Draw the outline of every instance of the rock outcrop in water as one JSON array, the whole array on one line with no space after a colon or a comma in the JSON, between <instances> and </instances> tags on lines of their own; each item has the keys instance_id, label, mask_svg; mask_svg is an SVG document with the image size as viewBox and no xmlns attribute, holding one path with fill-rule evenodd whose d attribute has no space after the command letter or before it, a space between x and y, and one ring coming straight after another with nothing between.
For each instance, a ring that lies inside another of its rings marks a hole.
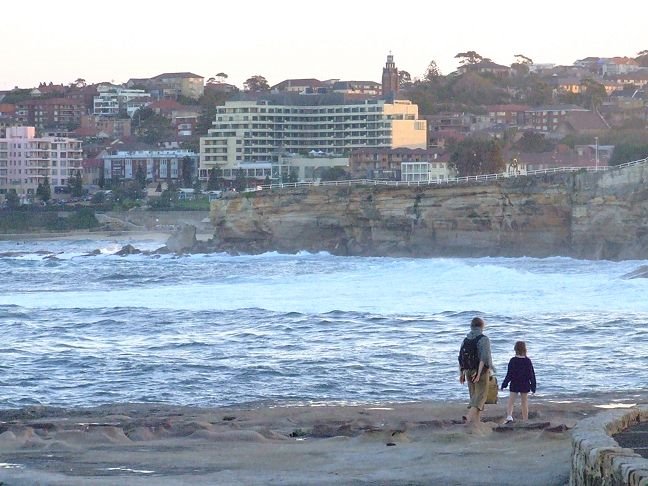
<instances>
[{"instance_id":1,"label":"rock outcrop in water","mask_svg":"<svg viewBox=\"0 0 648 486\"><path fill-rule=\"evenodd\" d=\"M227 251L258 252L274 250L292 252L301 250L324 251L346 255L435 256L526 256L543 257L557 255L594 259L619 259L648 258L648 169L645 165L596 173L561 173L537 177L521 177L470 185L403 187L378 186L318 187L252 193L212 202L211 217L215 230L214 249Z\"/></svg>"}]
</instances>

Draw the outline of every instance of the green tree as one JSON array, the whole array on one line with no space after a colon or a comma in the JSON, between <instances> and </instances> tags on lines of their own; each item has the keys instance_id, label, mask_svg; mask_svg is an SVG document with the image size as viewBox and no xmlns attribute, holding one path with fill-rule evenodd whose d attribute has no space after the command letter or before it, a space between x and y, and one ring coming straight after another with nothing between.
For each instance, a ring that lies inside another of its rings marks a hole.
<instances>
[{"instance_id":1,"label":"green tree","mask_svg":"<svg viewBox=\"0 0 648 486\"><path fill-rule=\"evenodd\" d=\"M627 162L643 159L648 157L648 143L622 143L616 144L608 164L610 165L618 165Z\"/></svg>"},{"instance_id":2,"label":"green tree","mask_svg":"<svg viewBox=\"0 0 648 486\"><path fill-rule=\"evenodd\" d=\"M210 191L218 190L222 187L221 183L222 171L219 167L215 167L209 171L209 176L207 184L207 190Z\"/></svg>"},{"instance_id":3,"label":"green tree","mask_svg":"<svg viewBox=\"0 0 648 486\"><path fill-rule=\"evenodd\" d=\"M399 87L402 88L406 88L412 85L412 81L410 73L404 70L400 70L398 71L399 81Z\"/></svg>"},{"instance_id":4,"label":"green tree","mask_svg":"<svg viewBox=\"0 0 648 486\"><path fill-rule=\"evenodd\" d=\"M648 50L643 50L638 53L636 58L635 59L639 64L642 67L648 67Z\"/></svg>"},{"instance_id":5,"label":"green tree","mask_svg":"<svg viewBox=\"0 0 648 486\"><path fill-rule=\"evenodd\" d=\"M199 178L197 177L196 177L193 184L194 194L197 196L201 194L202 192L202 184Z\"/></svg>"},{"instance_id":6,"label":"green tree","mask_svg":"<svg viewBox=\"0 0 648 486\"><path fill-rule=\"evenodd\" d=\"M255 92L268 91L270 87L265 77L258 75L254 75L249 78L244 82L244 86L245 90L251 92Z\"/></svg>"},{"instance_id":7,"label":"green tree","mask_svg":"<svg viewBox=\"0 0 648 486\"><path fill-rule=\"evenodd\" d=\"M441 72L436 62L433 59L429 64L424 75L424 80L428 82L434 82L438 80L441 76Z\"/></svg>"},{"instance_id":8,"label":"green tree","mask_svg":"<svg viewBox=\"0 0 648 486\"><path fill-rule=\"evenodd\" d=\"M494 140L482 140L474 138L466 138L465 140L455 143L451 149L450 162L450 166L454 168L460 177L469 176L500 173L504 171L506 165L503 156L501 147L498 141Z\"/></svg>"},{"instance_id":9,"label":"green tree","mask_svg":"<svg viewBox=\"0 0 648 486\"><path fill-rule=\"evenodd\" d=\"M145 189L147 184L146 173L146 172L142 166L143 165L138 165L135 175L135 179L141 189Z\"/></svg>"},{"instance_id":10,"label":"green tree","mask_svg":"<svg viewBox=\"0 0 648 486\"><path fill-rule=\"evenodd\" d=\"M234 182L234 186L237 191L241 192L247 188L247 180L245 174L245 170L241 168L239 168L236 172L236 174Z\"/></svg>"},{"instance_id":11,"label":"green tree","mask_svg":"<svg viewBox=\"0 0 648 486\"><path fill-rule=\"evenodd\" d=\"M341 167L331 167L323 170L321 176L321 181L332 181L345 180L349 179L348 173Z\"/></svg>"},{"instance_id":12,"label":"green tree","mask_svg":"<svg viewBox=\"0 0 648 486\"><path fill-rule=\"evenodd\" d=\"M80 170L77 170L75 174L68 178L68 187L72 197L81 197L83 194L83 184Z\"/></svg>"},{"instance_id":13,"label":"green tree","mask_svg":"<svg viewBox=\"0 0 648 486\"><path fill-rule=\"evenodd\" d=\"M20 199L15 189L14 190L13 188L8 190L6 194L6 200L8 208L12 209L16 209L20 207L21 203L20 204Z\"/></svg>"},{"instance_id":14,"label":"green tree","mask_svg":"<svg viewBox=\"0 0 648 486\"><path fill-rule=\"evenodd\" d=\"M607 93L603 85L590 78L586 78L581 81L583 104L586 108L596 111L607 97Z\"/></svg>"},{"instance_id":15,"label":"green tree","mask_svg":"<svg viewBox=\"0 0 648 486\"><path fill-rule=\"evenodd\" d=\"M540 153L546 152L551 150L555 147L554 144L547 140L543 134L531 131L525 131L520 139L515 144L515 148L523 152Z\"/></svg>"},{"instance_id":16,"label":"green tree","mask_svg":"<svg viewBox=\"0 0 648 486\"><path fill-rule=\"evenodd\" d=\"M48 202L51 198L51 188L49 178L46 176L44 179L43 184L39 183L36 192L36 196L40 198L44 202Z\"/></svg>"},{"instance_id":17,"label":"green tree","mask_svg":"<svg viewBox=\"0 0 648 486\"><path fill-rule=\"evenodd\" d=\"M461 52L453 56L457 59L460 59L460 65L468 65L477 64L483 61L490 60L483 57L475 51L468 51L466 52Z\"/></svg>"},{"instance_id":18,"label":"green tree","mask_svg":"<svg viewBox=\"0 0 648 486\"><path fill-rule=\"evenodd\" d=\"M181 160L182 179L184 188L188 188L192 186L193 163L190 157L186 156Z\"/></svg>"},{"instance_id":19,"label":"green tree","mask_svg":"<svg viewBox=\"0 0 648 486\"><path fill-rule=\"evenodd\" d=\"M163 141L171 139L175 136L175 131L170 120L162 116L157 114L151 109L147 107L139 108L133 115L132 120L133 130L138 139L143 142L149 144L157 144Z\"/></svg>"}]
</instances>

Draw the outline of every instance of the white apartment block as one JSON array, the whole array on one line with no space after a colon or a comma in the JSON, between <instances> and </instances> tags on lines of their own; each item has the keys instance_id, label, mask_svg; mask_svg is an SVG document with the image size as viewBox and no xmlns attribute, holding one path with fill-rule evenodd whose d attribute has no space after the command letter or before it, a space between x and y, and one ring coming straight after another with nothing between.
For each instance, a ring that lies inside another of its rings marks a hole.
<instances>
[{"instance_id":1,"label":"white apartment block","mask_svg":"<svg viewBox=\"0 0 648 486\"><path fill-rule=\"evenodd\" d=\"M418 118L418 106L406 100L387 102L383 100L370 100L341 104L276 104L270 101L229 101L218 107L213 126L205 137L200 138L200 179L206 179L211 168L234 169L245 163L268 163L277 164L283 154L301 155L306 156L313 151L331 156L348 156L352 150L363 148L426 148L427 122Z\"/></svg>"},{"instance_id":2,"label":"white apartment block","mask_svg":"<svg viewBox=\"0 0 648 486\"><path fill-rule=\"evenodd\" d=\"M93 108L93 114L101 116L117 116L120 111L126 112L130 118L135 111L147 102L141 98L150 99L150 94L143 90L139 89L116 88L110 87L99 87L99 94L94 97ZM137 103L138 99L142 102Z\"/></svg>"},{"instance_id":3,"label":"white apartment block","mask_svg":"<svg viewBox=\"0 0 648 486\"><path fill-rule=\"evenodd\" d=\"M47 176L52 187L65 186L71 176L75 175L77 171L82 170L82 154L81 141L75 139L60 137L45 137L37 138L35 127L8 127L5 139L0 137L0 193L6 194L10 189L15 189L18 195L27 196L35 193L39 183L43 183Z\"/></svg>"},{"instance_id":4,"label":"white apartment block","mask_svg":"<svg viewBox=\"0 0 648 486\"><path fill-rule=\"evenodd\" d=\"M436 181L443 181L455 176L449 168L447 162L436 161L426 162L407 162L403 161L401 164L401 180L407 182L415 182L428 183Z\"/></svg>"}]
</instances>

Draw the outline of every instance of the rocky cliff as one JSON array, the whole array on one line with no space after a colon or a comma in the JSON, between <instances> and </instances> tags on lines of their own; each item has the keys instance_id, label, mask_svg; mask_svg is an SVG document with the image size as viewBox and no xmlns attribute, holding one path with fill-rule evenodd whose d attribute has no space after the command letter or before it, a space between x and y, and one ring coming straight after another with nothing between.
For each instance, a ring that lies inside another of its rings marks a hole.
<instances>
[{"instance_id":1,"label":"rocky cliff","mask_svg":"<svg viewBox=\"0 0 648 486\"><path fill-rule=\"evenodd\" d=\"M596 259L648 259L648 166L635 166L596 173L562 173L543 176L510 178L492 182L467 185L406 187L372 186L319 187L251 193L212 202L211 217L215 230L215 241L219 249L249 252L273 250L292 252L300 250L321 251L350 255L434 256L543 256L559 255Z\"/></svg>"}]
</instances>

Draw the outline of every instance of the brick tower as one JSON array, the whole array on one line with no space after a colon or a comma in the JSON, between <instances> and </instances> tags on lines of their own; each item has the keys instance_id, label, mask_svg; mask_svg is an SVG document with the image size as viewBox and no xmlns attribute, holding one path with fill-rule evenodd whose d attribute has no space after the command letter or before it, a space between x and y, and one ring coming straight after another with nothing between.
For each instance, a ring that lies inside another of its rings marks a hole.
<instances>
[{"instance_id":1,"label":"brick tower","mask_svg":"<svg viewBox=\"0 0 648 486\"><path fill-rule=\"evenodd\" d=\"M395 65L391 52L387 57L387 61L383 69L382 80L382 97L393 100L397 95L399 88L399 79L398 70Z\"/></svg>"}]
</instances>

